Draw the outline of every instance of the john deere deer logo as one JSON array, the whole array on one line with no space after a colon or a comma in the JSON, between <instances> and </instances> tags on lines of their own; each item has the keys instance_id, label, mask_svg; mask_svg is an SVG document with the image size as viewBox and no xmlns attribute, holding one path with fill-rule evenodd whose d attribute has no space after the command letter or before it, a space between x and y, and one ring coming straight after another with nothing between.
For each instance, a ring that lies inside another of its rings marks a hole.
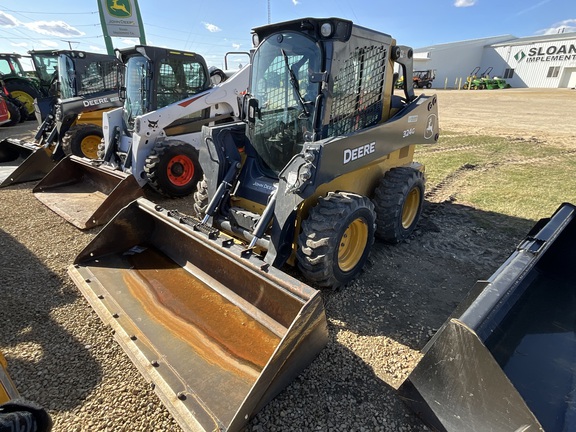
<instances>
[{"instance_id":1,"label":"john deere deer logo","mask_svg":"<svg viewBox=\"0 0 576 432\"><path fill-rule=\"evenodd\" d=\"M109 13L113 16L119 18L126 18L132 16L131 3L129 0L107 0L107 8Z\"/></svg>"}]
</instances>

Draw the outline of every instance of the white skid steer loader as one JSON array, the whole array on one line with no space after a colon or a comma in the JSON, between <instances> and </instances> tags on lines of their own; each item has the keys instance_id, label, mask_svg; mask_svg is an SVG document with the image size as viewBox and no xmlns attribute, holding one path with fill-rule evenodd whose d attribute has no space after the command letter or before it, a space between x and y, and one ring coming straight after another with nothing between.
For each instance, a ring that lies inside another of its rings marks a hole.
<instances>
[{"instance_id":1,"label":"white skid steer loader","mask_svg":"<svg viewBox=\"0 0 576 432\"><path fill-rule=\"evenodd\" d=\"M125 65L125 85L121 91L125 106L103 114L103 143L100 147L98 161L72 156L62 160L33 190L36 197L54 211L79 228L86 229L106 223L119 210L132 200L144 194L142 188L148 185L161 194L172 197L182 197L193 193L202 174L198 161L198 149L202 126L224 123L238 118L240 114L238 99L247 89L249 80L249 65L232 73L217 70L219 84L213 85L204 59L196 54L146 46L138 46L116 52Z\"/></svg>"}]
</instances>

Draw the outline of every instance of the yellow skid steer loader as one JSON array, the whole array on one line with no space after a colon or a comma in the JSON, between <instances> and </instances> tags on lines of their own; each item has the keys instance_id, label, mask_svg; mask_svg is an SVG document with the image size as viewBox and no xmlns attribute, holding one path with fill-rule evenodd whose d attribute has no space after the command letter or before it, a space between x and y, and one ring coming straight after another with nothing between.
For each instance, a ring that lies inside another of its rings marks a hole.
<instances>
[{"instance_id":1,"label":"yellow skid steer loader","mask_svg":"<svg viewBox=\"0 0 576 432\"><path fill-rule=\"evenodd\" d=\"M0 187L42 179L67 153L88 155L96 140L100 141L101 133L101 126L92 120L94 113L99 113L101 120L103 111L120 106L119 85L121 78L121 64L115 57L101 54L67 50L50 52L36 52L33 57L37 66L49 63L54 70L53 75L57 78L58 96L54 94L36 99L34 103L39 127L32 142L10 138L0 141ZM52 66L57 61L58 67Z\"/></svg>"},{"instance_id":2,"label":"yellow skid steer loader","mask_svg":"<svg viewBox=\"0 0 576 432\"><path fill-rule=\"evenodd\" d=\"M353 25L349 20L307 18L255 28L253 38L255 47L249 93L243 100L242 112L246 121L203 127L201 154L205 180L198 184L194 202L204 220L160 207L142 197L122 209L78 256L68 272L104 322L114 327L116 338L185 430L204 431L237 431L316 357L327 341L326 317L319 291L280 270L294 252L302 256L305 277L318 285L341 285L355 277L362 268L377 230L390 241L400 241L412 232L421 210L424 184L423 167L412 160L414 145L437 142L438 134L436 97L416 96L409 87L402 96L393 96L394 62L398 62L411 83L412 49L397 45L390 35Z\"/></svg>"}]
</instances>

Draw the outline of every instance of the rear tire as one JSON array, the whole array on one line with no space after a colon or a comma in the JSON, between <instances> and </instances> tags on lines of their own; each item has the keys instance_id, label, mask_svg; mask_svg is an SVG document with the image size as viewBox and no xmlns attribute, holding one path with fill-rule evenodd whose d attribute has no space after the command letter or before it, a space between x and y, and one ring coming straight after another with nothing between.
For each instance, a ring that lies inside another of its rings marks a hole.
<instances>
[{"instance_id":1,"label":"rear tire","mask_svg":"<svg viewBox=\"0 0 576 432\"><path fill-rule=\"evenodd\" d=\"M413 231L420 217L423 204L425 185L425 180L422 172L408 167L400 167L392 169L386 173L375 190L373 200L376 211L376 237L390 243L398 243L406 239Z\"/></svg>"},{"instance_id":2,"label":"rear tire","mask_svg":"<svg viewBox=\"0 0 576 432\"><path fill-rule=\"evenodd\" d=\"M98 147L102 140L103 136L102 128L96 124L77 124L69 129L67 133L64 136L62 141L64 151L68 154L72 154L76 156L92 159L98 159Z\"/></svg>"},{"instance_id":3,"label":"rear tire","mask_svg":"<svg viewBox=\"0 0 576 432\"><path fill-rule=\"evenodd\" d=\"M6 127L15 125L21 122L21 114L19 109L14 103L7 99L5 99L6 104L8 110L10 114L10 120L2 125Z\"/></svg>"},{"instance_id":4,"label":"rear tire","mask_svg":"<svg viewBox=\"0 0 576 432\"><path fill-rule=\"evenodd\" d=\"M193 146L182 141L175 140L171 141L167 141L157 144L146 159L145 166L145 171L147 175L150 186L158 192L169 197L183 197L192 194L196 189L197 184L202 175L202 171L198 161L198 151Z\"/></svg>"},{"instance_id":5,"label":"rear tire","mask_svg":"<svg viewBox=\"0 0 576 432\"><path fill-rule=\"evenodd\" d=\"M306 278L320 287L331 287L335 288L347 284L359 274L368 258L374 239L376 214L372 203L368 198L351 193L341 192L331 192L325 197L321 197L315 207L311 208L307 219L302 222L302 230L298 238L297 260L299 269Z\"/></svg>"}]
</instances>

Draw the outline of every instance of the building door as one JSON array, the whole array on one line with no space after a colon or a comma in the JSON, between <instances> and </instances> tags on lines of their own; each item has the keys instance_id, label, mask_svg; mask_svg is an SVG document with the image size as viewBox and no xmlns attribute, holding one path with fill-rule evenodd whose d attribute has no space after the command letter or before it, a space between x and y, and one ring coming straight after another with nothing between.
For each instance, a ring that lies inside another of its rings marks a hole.
<instances>
[{"instance_id":1,"label":"building door","mask_svg":"<svg viewBox=\"0 0 576 432\"><path fill-rule=\"evenodd\" d=\"M563 74L559 84L559 88L576 88L576 68L564 68Z\"/></svg>"}]
</instances>

